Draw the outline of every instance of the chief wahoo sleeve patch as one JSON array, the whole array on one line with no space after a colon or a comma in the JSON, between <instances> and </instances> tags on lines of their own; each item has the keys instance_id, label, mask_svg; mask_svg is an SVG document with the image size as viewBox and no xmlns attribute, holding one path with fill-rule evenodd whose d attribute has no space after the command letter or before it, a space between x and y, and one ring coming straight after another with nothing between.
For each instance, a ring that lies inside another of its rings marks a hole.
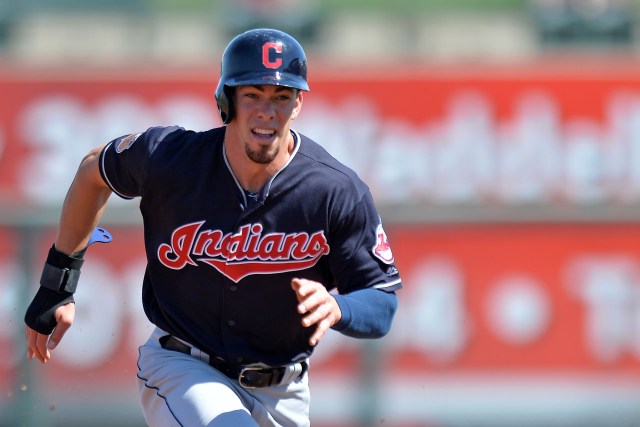
<instances>
[{"instance_id":1,"label":"chief wahoo sleeve patch","mask_svg":"<svg viewBox=\"0 0 640 427\"><path fill-rule=\"evenodd\" d=\"M377 226L376 233L376 243L372 249L373 254L379 259L386 264L392 264L394 261L394 257L391 250L388 240L387 236L383 228L381 223Z\"/></svg>"}]
</instances>

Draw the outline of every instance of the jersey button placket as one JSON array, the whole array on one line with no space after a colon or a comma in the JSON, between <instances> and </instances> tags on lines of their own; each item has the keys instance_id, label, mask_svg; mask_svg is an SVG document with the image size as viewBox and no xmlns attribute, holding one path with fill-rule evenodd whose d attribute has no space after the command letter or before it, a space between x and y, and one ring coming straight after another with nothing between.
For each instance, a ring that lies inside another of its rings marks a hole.
<instances>
[{"instance_id":1,"label":"jersey button placket","mask_svg":"<svg viewBox=\"0 0 640 427\"><path fill-rule=\"evenodd\" d=\"M227 320L227 325L231 328L233 328L236 324L235 320L231 319ZM237 289L237 285L233 283L228 288L231 292L235 292ZM233 252L231 249L230 251L228 246L227 249L227 259L231 259ZM235 232L237 233L237 229Z\"/></svg>"}]
</instances>

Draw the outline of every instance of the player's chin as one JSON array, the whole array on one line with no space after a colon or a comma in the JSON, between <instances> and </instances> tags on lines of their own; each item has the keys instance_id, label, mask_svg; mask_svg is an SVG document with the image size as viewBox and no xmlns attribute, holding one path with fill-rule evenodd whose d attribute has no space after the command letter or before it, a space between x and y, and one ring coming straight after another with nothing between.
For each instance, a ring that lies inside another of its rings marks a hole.
<instances>
[{"instance_id":1,"label":"player's chin","mask_svg":"<svg viewBox=\"0 0 640 427\"><path fill-rule=\"evenodd\" d=\"M249 159L255 163L262 164L268 164L272 162L276 157L278 153L277 145L276 147L267 146L269 147L261 147L253 150L247 149L246 153Z\"/></svg>"}]
</instances>

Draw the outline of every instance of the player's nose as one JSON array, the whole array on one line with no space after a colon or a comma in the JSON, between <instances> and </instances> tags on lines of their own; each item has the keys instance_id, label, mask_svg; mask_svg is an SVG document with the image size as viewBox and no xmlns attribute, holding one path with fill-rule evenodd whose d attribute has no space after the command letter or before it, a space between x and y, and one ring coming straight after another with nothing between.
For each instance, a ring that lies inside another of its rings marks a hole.
<instances>
[{"instance_id":1,"label":"player's nose","mask_svg":"<svg viewBox=\"0 0 640 427\"><path fill-rule=\"evenodd\" d=\"M275 103L270 100L265 100L259 103L257 107L257 114L260 118L269 119L274 118L276 109Z\"/></svg>"}]
</instances>

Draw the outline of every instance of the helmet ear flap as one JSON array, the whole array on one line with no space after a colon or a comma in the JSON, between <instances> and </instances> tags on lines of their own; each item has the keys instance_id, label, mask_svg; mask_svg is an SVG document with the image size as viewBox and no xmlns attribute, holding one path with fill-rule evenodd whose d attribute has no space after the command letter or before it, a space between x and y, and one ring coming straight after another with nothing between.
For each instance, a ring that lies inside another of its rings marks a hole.
<instances>
[{"instance_id":1,"label":"helmet ear flap","mask_svg":"<svg viewBox=\"0 0 640 427\"><path fill-rule=\"evenodd\" d=\"M234 115L233 92L233 88L226 85L222 85L222 87L217 89L216 94L216 99L219 113L223 124L228 124L233 119Z\"/></svg>"},{"instance_id":2,"label":"helmet ear flap","mask_svg":"<svg viewBox=\"0 0 640 427\"><path fill-rule=\"evenodd\" d=\"M227 109L225 117L222 118L224 124L229 124L235 115L235 107L233 99L234 95L234 90L232 87L225 85L223 89L223 95L226 99Z\"/></svg>"}]
</instances>

